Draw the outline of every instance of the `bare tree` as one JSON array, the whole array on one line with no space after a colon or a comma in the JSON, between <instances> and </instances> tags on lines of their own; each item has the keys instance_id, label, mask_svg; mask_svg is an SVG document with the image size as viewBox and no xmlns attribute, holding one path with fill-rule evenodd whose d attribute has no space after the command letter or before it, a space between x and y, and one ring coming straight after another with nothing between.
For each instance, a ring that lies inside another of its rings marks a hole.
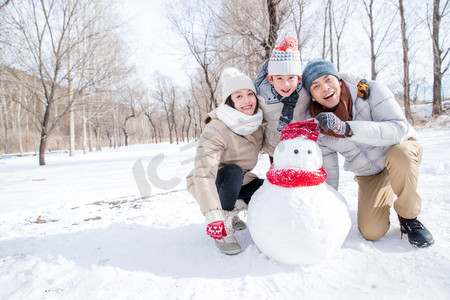
<instances>
[{"instance_id":1,"label":"bare tree","mask_svg":"<svg viewBox=\"0 0 450 300\"><path fill-rule=\"evenodd\" d=\"M409 52L410 48L407 33L407 26L406 22L405 11L403 3L403 0L398 0L399 4L398 8L400 13L400 24L402 37L403 55L403 84L404 94L403 98L405 110L405 115L408 121L413 122L410 104L410 90L411 86L410 81L410 67Z\"/></svg>"},{"instance_id":2,"label":"bare tree","mask_svg":"<svg viewBox=\"0 0 450 300\"><path fill-rule=\"evenodd\" d=\"M328 14L330 1L329 0L326 2L325 11L322 17L324 21L323 31L322 38L322 59L325 59L326 57L326 48L327 31L329 19Z\"/></svg>"},{"instance_id":3,"label":"bare tree","mask_svg":"<svg viewBox=\"0 0 450 300\"><path fill-rule=\"evenodd\" d=\"M247 74L254 74L261 63L270 57L272 51L277 41L278 35L287 19L291 10L288 1L271 1L251 0L247 1L231 0L221 0L217 9L210 8L217 22L215 31L216 39L220 41L217 46L217 50L220 54L221 62L224 64L232 65L240 69Z\"/></svg>"},{"instance_id":4,"label":"bare tree","mask_svg":"<svg viewBox=\"0 0 450 300\"><path fill-rule=\"evenodd\" d=\"M385 48L386 44L389 42L388 37L391 27L396 17L397 11L386 21L386 17L389 15L388 2L384 1L384 3L376 3L381 7L377 11L374 6L376 1L372 0L361 0L364 9L368 20L368 26L363 26L368 35L370 42L371 75L371 79L374 80L377 78L378 74L385 66L378 66L377 61Z\"/></svg>"},{"instance_id":5,"label":"bare tree","mask_svg":"<svg viewBox=\"0 0 450 300\"><path fill-rule=\"evenodd\" d=\"M147 100L148 101L142 101L141 104L141 109L148 120L151 126L152 134L152 139L154 143L158 143L158 136L157 129L155 124L157 119L157 114L156 116L157 110L157 106L153 103Z\"/></svg>"},{"instance_id":6,"label":"bare tree","mask_svg":"<svg viewBox=\"0 0 450 300\"><path fill-rule=\"evenodd\" d=\"M39 164L45 165L45 153L49 137L64 116L70 112L73 104L79 95L83 94L85 87L82 78L72 76L80 70L83 60L86 54L78 56L73 55L86 39L98 36L100 31L88 31L92 23L99 20L99 14L87 16L84 12L86 8L86 0L73 0L69 1L61 0L33 0L18 4L14 2L6 8L9 12L9 24L16 34L15 39L15 48L11 48L11 54L17 57L22 67L37 78L40 83L40 88L36 90L36 99L42 102L42 114L37 116L37 127L40 133ZM68 94L72 93L71 84L75 85L73 93L69 98ZM57 115L52 116L58 102ZM16 54L18 52L25 53L23 57ZM97 30L105 28L97 26Z\"/></svg>"},{"instance_id":7,"label":"bare tree","mask_svg":"<svg viewBox=\"0 0 450 300\"><path fill-rule=\"evenodd\" d=\"M440 0L433 0L432 27L432 37L433 55L433 107L432 114L434 118L442 114L442 96L441 92L443 75L448 71L450 63L448 56L450 50L450 46L441 45L440 36L441 24L442 18L447 16L449 8L449 0L442 1Z\"/></svg>"},{"instance_id":8,"label":"bare tree","mask_svg":"<svg viewBox=\"0 0 450 300\"><path fill-rule=\"evenodd\" d=\"M160 73L156 72L154 76L156 79L156 85L153 91L153 95L154 99L158 101L162 108L165 115L165 119L169 130L169 138L171 145L173 142L173 132L176 128L175 117L175 113L174 109L176 97L175 89L174 85L172 81L169 77L161 75Z\"/></svg>"},{"instance_id":9,"label":"bare tree","mask_svg":"<svg viewBox=\"0 0 450 300\"><path fill-rule=\"evenodd\" d=\"M290 11L290 17L292 18L292 22L288 22L288 24L292 24L295 35L298 41L298 48L300 53L301 61L302 59L303 49L310 41L315 33L315 29L313 25L309 25L314 23L307 24L306 10L311 4L311 0L291 0L289 7Z\"/></svg>"},{"instance_id":10,"label":"bare tree","mask_svg":"<svg viewBox=\"0 0 450 300\"><path fill-rule=\"evenodd\" d=\"M278 36L278 32L280 28L281 22L281 16L277 11L279 3L282 1L278 0L267 0L267 9L269 17L269 32L266 40L262 41L262 45L265 51L265 59L269 58L277 40Z\"/></svg>"},{"instance_id":11,"label":"bare tree","mask_svg":"<svg viewBox=\"0 0 450 300\"><path fill-rule=\"evenodd\" d=\"M67 33L72 26L79 6L76 2L70 7L65 3L56 0L52 1L41 1L33 0L26 5L13 3L10 7L13 11L11 14L12 24L20 35L28 51L31 55L30 67L40 81L42 92L43 108L43 113L39 118L39 131L41 136L39 153L39 165L45 165L45 153L49 136L56 127L61 117L68 113L72 104L70 101L64 110L55 119L51 120L51 113L56 101L62 100L61 93L65 94L60 87L67 73L64 75L64 63L66 58L68 47L74 46L67 42Z\"/></svg>"},{"instance_id":12,"label":"bare tree","mask_svg":"<svg viewBox=\"0 0 450 300\"><path fill-rule=\"evenodd\" d=\"M337 70L340 71L341 44L342 40L343 33L345 32L345 28L348 22L348 19L351 15L354 9L353 1L349 0L344 1L340 1L338 7L333 6L331 15L330 19L334 30L333 31L335 35L336 39L336 62Z\"/></svg>"},{"instance_id":13,"label":"bare tree","mask_svg":"<svg viewBox=\"0 0 450 300\"><path fill-rule=\"evenodd\" d=\"M195 1L191 3L190 1L184 1L177 4L181 6L182 10L171 9L169 15L169 20L174 27L176 31L184 40L189 50L201 69L205 86L208 90L209 96L209 109L211 110L219 105L216 95L219 79L219 73L212 67L217 63L218 53L215 51L214 44L215 46L213 33L214 25L214 20L202 1Z\"/></svg>"},{"instance_id":14,"label":"bare tree","mask_svg":"<svg viewBox=\"0 0 450 300\"><path fill-rule=\"evenodd\" d=\"M145 90L142 84L139 80L134 80L133 82L127 83L124 85L123 89L120 93L121 102L124 108L125 109L131 111L125 115L121 128L124 135L125 146L129 146L129 137L130 133L127 128L127 124L129 120L133 118L137 118L141 113L139 109L141 107L140 102L142 102L145 97Z\"/></svg>"}]
</instances>

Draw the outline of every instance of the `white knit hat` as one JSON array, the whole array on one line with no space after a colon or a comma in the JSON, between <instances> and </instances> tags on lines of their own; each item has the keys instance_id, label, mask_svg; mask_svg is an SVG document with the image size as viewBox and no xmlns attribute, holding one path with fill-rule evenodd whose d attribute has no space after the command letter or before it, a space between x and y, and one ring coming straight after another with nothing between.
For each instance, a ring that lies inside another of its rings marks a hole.
<instances>
[{"instance_id":1,"label":"white knit hat","mask_svg":"<svg viewBox=\"0 0 450 300\"><path fill-rule=\"evenodd\" d=\"M234 68L230 67L224 70L221 75L222 93L223 101L225 101L231 94L240 89L247 89L251 90L256 94L255 86L252 80L246 75L242 73L238 70Z\"/></svg>"},{"instance_id":2,"label":"white knit hat","mask_svg":"<svg viewBox=\"0 0 450 300\"><path fill-rule=\"evenodd\" d=\"M296 38L292 36L286 36L282 41L273 51L268 64L268 75L301 75L302 73L300 57L300 54L298 50L298 43Z\"/></svg>"}]
</instances>

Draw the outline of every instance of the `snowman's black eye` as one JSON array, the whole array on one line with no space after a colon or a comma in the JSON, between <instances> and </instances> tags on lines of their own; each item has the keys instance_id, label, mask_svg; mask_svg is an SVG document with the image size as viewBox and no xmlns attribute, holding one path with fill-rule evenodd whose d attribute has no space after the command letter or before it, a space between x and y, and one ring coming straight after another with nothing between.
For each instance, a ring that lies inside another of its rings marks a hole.
<instances>
[{"instance_id":1,"label":"snowman's black eye","mask_svg":"<svg viewBox=\"0 0 450 300\"><path fill-rule=\"evenodd\" d=\"M308 150L307 153L310 154L313 152L310 150Z\"/></svg>"},{"instance_id":2,"label":"snowman's black eye","mask_svg":"<svg viewBox=\"0 0 450 300\"><path fill-rule=\"evenodd\" d=\"M299 151L296 149L294 150L294 154L298 154Z\"/></svg>"}]
</instances>

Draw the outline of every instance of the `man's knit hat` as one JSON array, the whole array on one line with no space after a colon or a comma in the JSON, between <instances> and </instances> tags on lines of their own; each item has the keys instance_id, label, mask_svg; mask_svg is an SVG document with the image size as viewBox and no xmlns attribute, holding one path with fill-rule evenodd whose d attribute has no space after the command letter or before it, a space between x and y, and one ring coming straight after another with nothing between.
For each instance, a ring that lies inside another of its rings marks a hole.
<instances>
[{"instance_id":1,"label":"man's knit hat","mask_svg":"<svg viewBox=\"0 0 450 300\"><path fill-rule=\"evenodd\" d=\"M303 89L304 87L310 96L311 95L310 88L311 85L314 80L324 75L328 75L329 74L335 76L339 80L341 79L333 64L330 62L322 59L310 60L303 71L302 78Z\"/></svg>"},{"instance_id":2,"label":"man's knit hat","mask_svg":"<svg viewBox=\"0 0 450 300\"><path fill-rule=\"evenodd\" d=\"M317 124L314 118L312 118L305 121L291 123L285 126L281 132L281 136L280 141L291 139L299 138L308 139L316 142L318 138L319 134L319 129Z\"/></svg>"},{"instance_id":3,"label":"man's knit hat","mask_svg":"<svg viewBox=\"0 0 450 300\"><path fill-rule=\"evenodd\" d=\"M298 50L298 44L297 39L292 36L286 36L281 42L273 51L268 64L268 75L300 75L302 71L301 68L300 54Z\"/></svg>"},{"instance_id":4,"label":"man's knit hat","mask_svg":"<svg viewBox=\"0 0 450 300\"><path fill-rule=\"evenodd\" d=\"M253 81L246 75L242 73L238 70L234 68L230 67L224 70L221 75L222 93L223 101L225 101L231 94L240 89L247 89L251 90L256 94L256 90Z\"/></svg>"}]
</instances>

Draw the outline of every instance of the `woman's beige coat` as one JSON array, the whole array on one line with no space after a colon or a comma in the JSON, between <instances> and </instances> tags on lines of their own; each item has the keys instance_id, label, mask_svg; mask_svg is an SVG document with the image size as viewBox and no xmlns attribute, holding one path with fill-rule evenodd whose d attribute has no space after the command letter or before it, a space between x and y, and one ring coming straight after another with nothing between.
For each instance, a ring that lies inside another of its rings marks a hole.
<instances>
[{"instance_id":1,"label":"woman's beige coat","mask_svg":"<svg viewBox=\"0 0 450 300\"><path fill-rule=\"evenodd\" d=\"M247 184L258 177L250 171L256 166L263 139L263 124L253 134L244 136L236 134L217 118L214 110L210 115L211 121L206 125L200 138L194 163L194 169L186 176L187 188L200 205L201 212L205 215L208 211L216 209L222 209L215 183L218 170L223 167L230 164L236 164L242 168L244 175L244 180L243 185Z\"/></svg>"}]
</instances>

